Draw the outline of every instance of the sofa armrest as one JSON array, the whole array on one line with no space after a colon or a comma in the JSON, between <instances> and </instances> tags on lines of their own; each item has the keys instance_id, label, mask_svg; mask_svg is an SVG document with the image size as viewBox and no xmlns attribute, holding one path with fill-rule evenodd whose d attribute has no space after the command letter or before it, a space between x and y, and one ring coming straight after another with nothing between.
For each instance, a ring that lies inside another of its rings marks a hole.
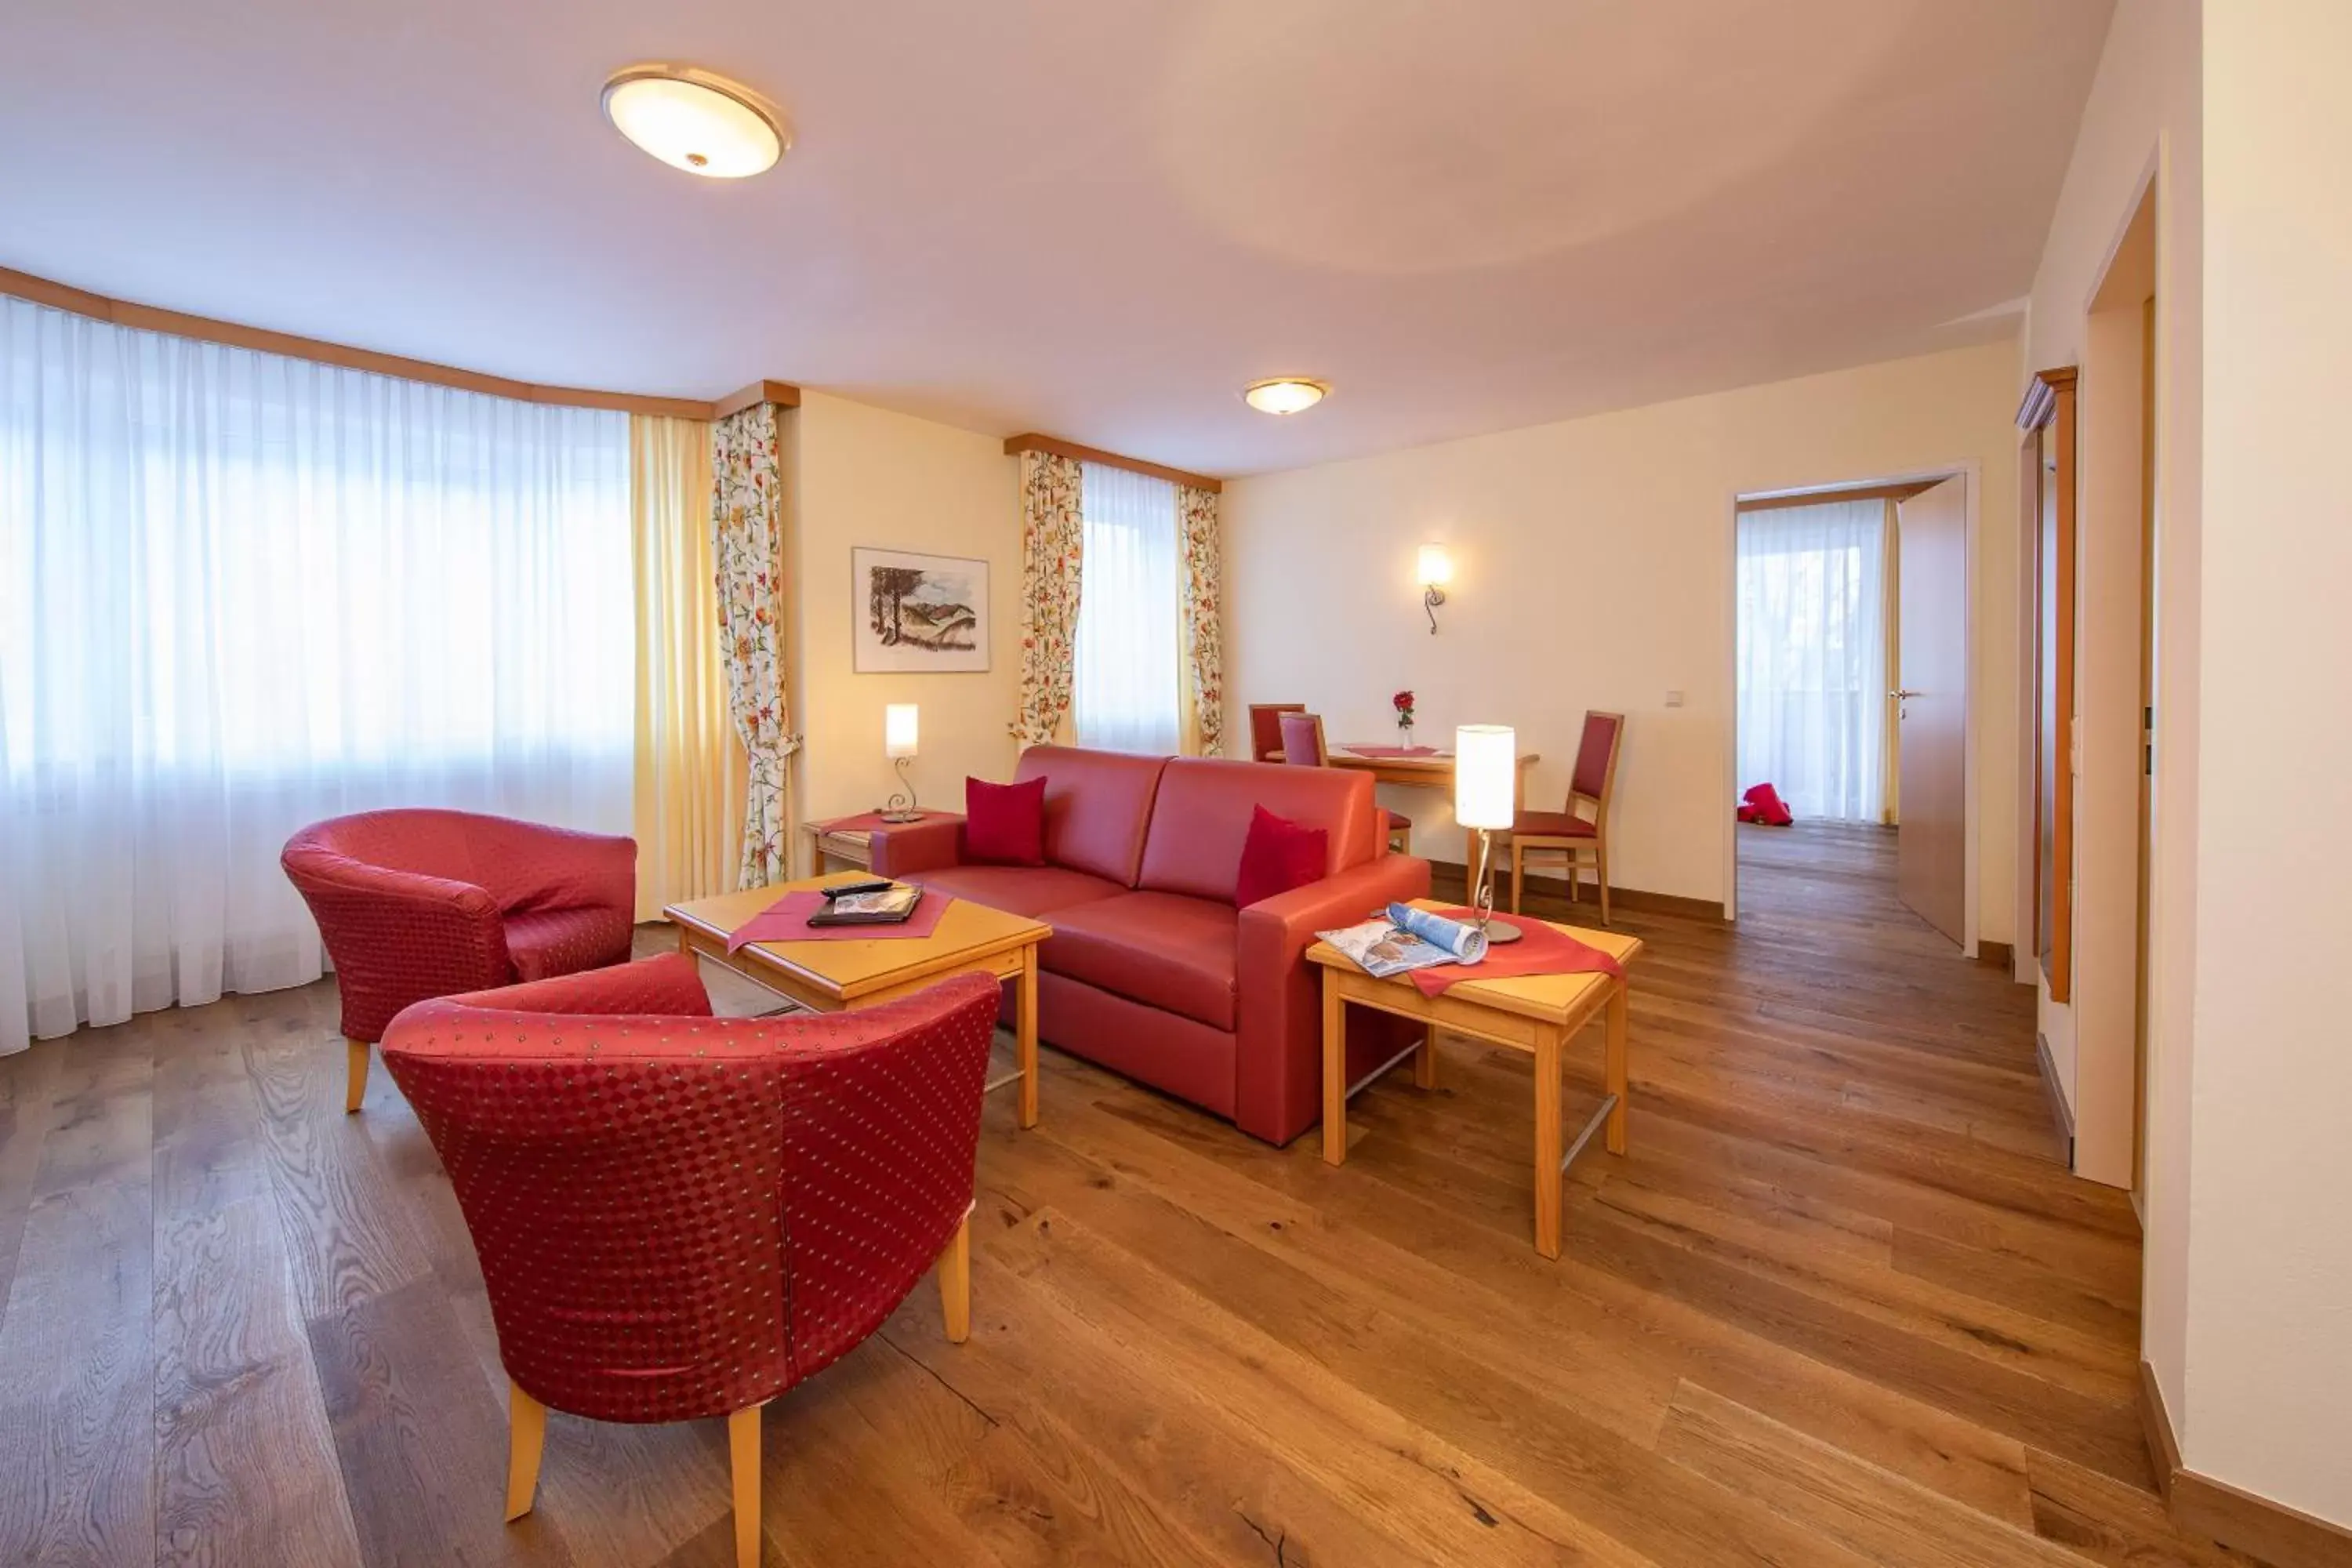
<instances>
[{"instance_id":1,"label":"sofa armrest","mask_svg":"<svg viewBox=\"0 0 2352 1568\"><path fill-rule=\"evenodd\" d=\"M1320 1102L1320 1012L1318 979L1303 956L1318 931L1360 922L1391 901L1426 896L1430 886L1430 863L1413 856L1383 855L1338 874L1241 909L1235 961L1238 1012L1235 1121L1244 1130L1277 1143L1286 1142L1318 1120Z\"/></svg>"},{"instance_id":2,"label":"sofa armrest","mask_svg":"<svg viewBox=\"0 0 2352 1568\"><path fill-rule=\"evenodd\" d=\"M961 862L964 820L961 815L926 816L917 822L876 826L869 833L870 868L875 875L894 879L958 865Z\"/></svg>"}]
</instances>

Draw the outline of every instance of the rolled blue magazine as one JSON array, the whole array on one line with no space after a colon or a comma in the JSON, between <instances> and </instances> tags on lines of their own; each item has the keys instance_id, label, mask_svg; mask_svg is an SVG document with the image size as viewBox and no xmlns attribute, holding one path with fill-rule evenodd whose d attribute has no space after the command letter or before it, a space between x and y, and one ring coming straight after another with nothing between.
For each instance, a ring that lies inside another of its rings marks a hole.
<instances>
[{"instance_id":1,"label":"rolled blue magazine","mask_svg":"<svg viewBox=\"0 0 2352 1568\"><path fill-rule=\"evenodd\" d=\"M1454 961L1465 964L1475 964L1482 961L1489 946L1486 935L1476 927L1394 901L1386 907L1385 917L1395 926L1450 954Z\"/></svg>"}]
</instances>

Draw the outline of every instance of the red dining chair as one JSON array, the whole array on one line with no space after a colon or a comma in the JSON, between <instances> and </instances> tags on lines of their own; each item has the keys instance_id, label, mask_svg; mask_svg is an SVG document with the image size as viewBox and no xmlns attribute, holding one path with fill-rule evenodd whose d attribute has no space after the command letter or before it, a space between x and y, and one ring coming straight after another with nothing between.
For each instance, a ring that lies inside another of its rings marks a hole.
<instances>
[{"instance_id":1,"label":"red dining chair","mask_svg":"<svg viewBox=\"0 0 2352 1568\"><path fill-rule=\"evenodd\" d=\"M1281 722L1283 714L1305 712L1304 703L1265 703L1250 705L1248 710L1252 742L1252 761L1281 763L1286 761Z\"/></svg>"},{"instance_id":2,"label":"red dining chair","mask_svg":"<svg viewBox=\"0 0 2352 1568\"><path fill-rule=\"evenodd\" d=\"M1321 715L1299 710L1284 710L1277 715L1282 742L1282 755L1276 759L1293 765L1330 766ZM1389 848L1399 854L1410 854L1412 821L1402 814L1382 809Z\"/></svg>"},{"instance_id":3,"label":"red dining chair","mask_svg":"<svg viewBox=\"0 0 2352 1568\"><path fill-rule=\"evenodd\" d=\"M632 838L575 832L500 817L440 809L389 809L330 819L301 829L285 845L280 865L308 904L336 971L347 1049L346 1111L360 1110L368 1077L369 1048L397 1013L417 1000L554 976L618 963L629 955L634 919L635 845Z\"/></svg>"},{"instance_id":4,"label":"red dining chair","mask_svg":"<svg viewBox=\"0 0 2352 1568\"><path fill-rule=\"evenodd\" d=\"M1603 925L1611 921L1607 846L1608 823L1624 724L1623 715L1590 710L1586 714L1564 812L1518 810L1511 832L1512 878L1512 913L1519 912L1526 854L1559 852L1565 858L1570 901L1576 902L1583 859L1590 855L1595 866ZM1582 805L1593 808L1589 819L1579 813Z\"/></svg>"},{"instance_id":5,"label":"red dining chair","mask_svg":"<svg viewBox=\"0 0 2352 1568\"><path fill-rule=\"evenodd\" d=\"M761 1555L760 1408L858 1346L936 1268L949 1340L969 1334L969 1229L985 1068L1001 997L994 979L968 974L866 1011L765 1018L713 1018L693 958L669 954L591 973L420 1003L395 1018L382 1042L385 1059L447 1172L480 1261L509 1391L509 1521L532 1509L549 1408L599 1421L638 1424L727 1417L738 1568L754 1568Z\"/></svg>"}]
</instances>

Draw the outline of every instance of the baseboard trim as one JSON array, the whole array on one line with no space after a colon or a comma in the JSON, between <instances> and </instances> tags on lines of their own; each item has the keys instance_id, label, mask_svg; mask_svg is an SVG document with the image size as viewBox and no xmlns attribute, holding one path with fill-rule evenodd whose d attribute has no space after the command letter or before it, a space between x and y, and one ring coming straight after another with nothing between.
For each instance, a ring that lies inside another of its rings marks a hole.
<instances>
[{"instance_id":1,"label":"baseboard trim","mask_svg":"<svg viewBox=\"0 0 2352 1568\"><path fill-rule=\"evenodd\" d=\"M1998 969L2006 973L2012 971L2014 963L2014 948L2011 942L1979 939L1979 942L1978 962L1981 964Z\"/></svg>"},{"instance_id":2,"label":"baseboard trim","mask_svg":"<svg viewBox=\"0 0 2352 1568\"><path fill-rule=\"evenodd\" d=\"M2186 1468L2160 1386L2149 1363L2141 1361L2137 1408L2152 1470L2175 1525L2262 1560L2274 1568L2346 1568L2352 1563L2352 1531Z\"/></svg>"},{"instance_id":3,"label":"baseboard trim","mask_svg":"<svg viewBox=\"0 0 2352 1568\"><path fill-rule=\"evenodd\" d=\"M1725 921L1723 902L1654 892L1612 884L1609 891L1612 908L1719 921ZM1527 893L1566 900L1570 885L1564 878L1528 874ZM1461 863L1432 859L1433 876L1448 876L1466 883L1467 867ZM1496 879L1498 906L1508 903L1508 861L1498 864ZM1580 889L1580 907L1588 902L1597 910L1597 888L1588 882Z\"/></svg>"},{"instance_id":4,"label":"baseboard trim","mask_svg":"<svg viewBox=\"0 0 2352 1568\"><path fill-rule=\"evenodd\" d=\"M2074 1121L2059 1082L2046 1036L2037 1031L2036 1047L2039 1073L2054 1122L2066 1144L2066 1163L2071 1171L2074 1165Z\"/></svg>"},{"instance_id":5,"label":"baseboard trim","mask_svg":"<svg viewBox=\"0 0 2352 1568\"><path fill-rule=\"evenodd\" d=\"M2151 1363L2143 1359L2139 1363L2138 1410L2145 1443L2159 1492L2170 1500L2173 1479L2182 1468L2179 1450L2158 1383Z\"/></svg>"}]
</instances>

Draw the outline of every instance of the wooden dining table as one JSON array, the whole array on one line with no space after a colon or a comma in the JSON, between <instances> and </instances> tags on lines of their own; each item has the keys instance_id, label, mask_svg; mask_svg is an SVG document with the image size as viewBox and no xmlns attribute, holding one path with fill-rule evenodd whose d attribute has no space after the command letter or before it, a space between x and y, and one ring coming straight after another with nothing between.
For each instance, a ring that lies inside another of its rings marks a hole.
<instances>
[{"instance_id":1,"label":"wooden dining table","mask_svg":"<svg viewBox=\"0 0 2352 1568\"><path fill-rule=\"evenodd\" d=\"M1391 744L1362 742L1353 745L1332 743L1327 749L1327 764L1370 773L1377 783L1451 792L1454 782L1454 756L1451 748L1413 748L1411 754L1398 754L1406 749ZM1521 752L1517 759L1513 805L1515 818L1523 802L1527 771L1541 758L1539 752ZM1473 887L1478 882L1484 869L1474 852L1466 873ZM1481 841L1473 836L1471 842L1474 851Z\"/></svg>"}]
</instances>

